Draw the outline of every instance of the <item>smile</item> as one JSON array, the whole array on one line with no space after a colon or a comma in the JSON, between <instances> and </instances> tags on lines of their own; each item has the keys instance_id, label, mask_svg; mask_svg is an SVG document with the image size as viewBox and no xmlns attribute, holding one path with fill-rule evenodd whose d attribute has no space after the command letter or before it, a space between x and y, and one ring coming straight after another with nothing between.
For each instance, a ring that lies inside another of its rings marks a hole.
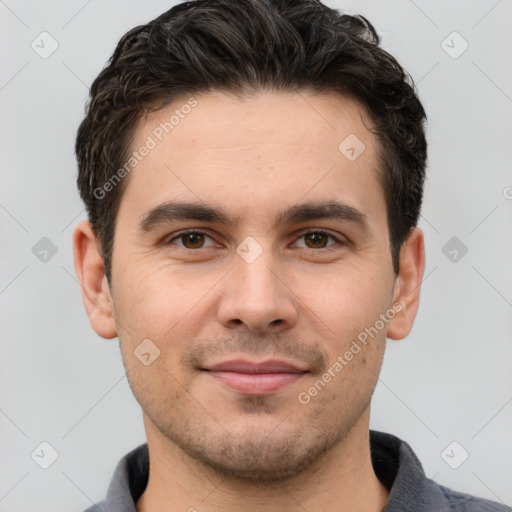
<instances>
[{"instance_id":1,"label":"smile","mask_svg":"<svg viewBox=\"0 0 512 512\"><path fill-rule=\"evenodd\" d=\"M230 361L225 361L204 369L207 375L220 382L231 389L246 395L266 395L274 393L301 379L308 371L288 362L280 360L274 360L257 363L245 360L234 360Z\"/></svg>"}]
</instances>

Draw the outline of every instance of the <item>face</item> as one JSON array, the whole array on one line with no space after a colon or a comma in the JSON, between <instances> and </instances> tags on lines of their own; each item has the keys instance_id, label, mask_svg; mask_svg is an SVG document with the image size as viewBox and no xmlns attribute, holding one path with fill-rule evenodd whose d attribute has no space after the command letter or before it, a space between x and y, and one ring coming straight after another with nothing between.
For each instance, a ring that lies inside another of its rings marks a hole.
<instances>
[{"instance_id":1,"label":"face","mask_svg":"<svg viewBox=\"0 0 512 512\"><path fill-rule=\"evenodd\" d=\"M343 96L260 92L255 96L239 99L219 93L194 96L195 107L187 109L187 97L140 121L131 149L155 144L132 170L117 214L112 262L112 318L112 335L118 335L129 383L144 412L147 436L159 436L220 473L261 481L290 477L306 469L342 440L360 421L368 421L369 405L381 365L386 338L400 331L400 282L393 274L384 194L377 175L377 140L368 130L369 120L360 104ZM165 132L161 126L179 109L179 121Z\"/></svg>"}]
</instances>

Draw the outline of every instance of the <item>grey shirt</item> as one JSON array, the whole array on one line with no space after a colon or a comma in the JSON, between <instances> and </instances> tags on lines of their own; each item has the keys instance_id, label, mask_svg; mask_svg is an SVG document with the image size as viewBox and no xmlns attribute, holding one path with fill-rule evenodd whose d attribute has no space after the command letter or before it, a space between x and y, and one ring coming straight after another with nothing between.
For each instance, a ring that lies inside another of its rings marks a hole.
<instances>
[{"instance_id":1,"label":"grey shirt","mask_svg":"<svg viewBox=\"0 0 512 512\"><path fill-rule=\"evenodd\" d=\"M505 505L451 490L427 478L417 457L407 443L392 435L370 430L370 443L372 463L377 476L390 492L388 502L382 512L493 512L512 512L511 508ZM149 459L147 443L133 450L119 461L109 486L105 500L89 508L84 512L136 512L135 504L144 491L147 484L149 472Z\"/></svg>"}]
</instances>

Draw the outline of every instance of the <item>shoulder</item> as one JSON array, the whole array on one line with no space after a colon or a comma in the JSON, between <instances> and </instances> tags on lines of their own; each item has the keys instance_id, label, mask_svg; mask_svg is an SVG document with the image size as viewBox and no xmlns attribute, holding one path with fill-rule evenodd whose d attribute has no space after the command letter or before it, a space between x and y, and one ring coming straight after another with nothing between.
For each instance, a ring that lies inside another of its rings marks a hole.
<instances>
[{"instance_id":1,"label":"shoulder","mask_svg":"<svg viewBox=\"0 0 512 512\"><path fill-rule=\"evenodd\" d=\"M412 510L420 512L512 512L511 508L503 504L475 496L453 490L426 477L424 470L419 460L409 444L405 441L391 434L370 430L370 441L372 461L375 472L380 481L391 491L384 512L396 512L406 510Z\"/></svg>"},{"instance_id":2,"label":"shoulder","mask_svg":"<svg viewBox=\"0 0 512 512\"><path fill-rule=\"evenodd\" d=\"M117 464L112 478L108 487L106 499L89 507L85 512L136 512L136 502L142 494L147 484L149 472L149 457L147 444L143 444L125 455Z\"/></svg>"},{"instance_id":3,"label":"shoulder","mask_svg":"<svg viewBox=\"0 0 512 512\"><path fill-rule=\"evenodd\" d=\"M101 502L94 504L90 507L83 511L84 512L105 512L108 510L107 507L107 502L105 501L101 501Z\"/></svg>"},{"instance_id":4,"label":"shoulder","mask_svg":"<svg viewBox=\"0 0 512 512\"><path fill-rule=\"evenodd\" d=\"M497 502L489 500L454 490L439 484L431 480L427 480L424 491L424 496L425 502L430 501L428 497L432 498L432 503L438 503L442 502L443 506L442 510L453 512L512 512L512 508Z\"/></svg>"}]
</instances>

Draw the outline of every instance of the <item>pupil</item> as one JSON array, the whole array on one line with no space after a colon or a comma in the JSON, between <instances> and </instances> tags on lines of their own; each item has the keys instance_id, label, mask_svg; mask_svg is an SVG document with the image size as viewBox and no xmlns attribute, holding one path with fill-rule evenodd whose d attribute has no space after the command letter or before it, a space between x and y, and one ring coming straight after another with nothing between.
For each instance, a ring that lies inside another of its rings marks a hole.
<instances>
[{"instance_id":1,"label":"pupil","mask_svg":"<svg viewBox=\"0 0 512 512\"><path fill-rule=\"evenodd\" d=\"M314 245L316 245L320 243L320 245L324 245L321 242L324 235L320 233L313 233L308 235L310 240L311 241L312 241Z\"/></svg>"},{"instance_id":2,"label":"pupil","mask_svg":"<svg viewBox=\"0 0 512 512\"><path fill-rule=\"evenodd\" d=\"M200 240L200 238L202 235L191 233L187 235L189 243L194 246L197 245Z\"/></svg>"}]
</instances>

